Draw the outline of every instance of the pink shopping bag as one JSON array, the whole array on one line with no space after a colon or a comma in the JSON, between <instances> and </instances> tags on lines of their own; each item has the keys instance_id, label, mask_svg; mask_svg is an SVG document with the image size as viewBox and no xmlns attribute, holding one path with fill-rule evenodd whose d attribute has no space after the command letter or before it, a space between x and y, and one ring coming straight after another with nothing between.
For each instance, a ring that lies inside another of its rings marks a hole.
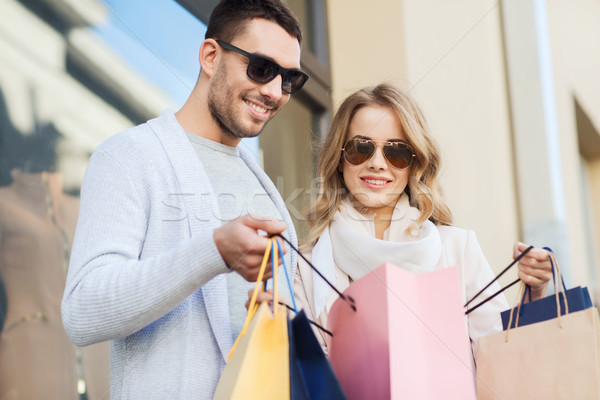
<instances>
[{"instance_id":1,"label":"pink shopping bag","mask_svg":"<svg viewBox=\"0 0 600 400\"><path fill-rule=\"evenodd\" d=\"M343 294L353 298L357 308L356 313L340 298L334 303L329 313L328 326L333 333L329 353L332 366L348 399L379 399L476 400L474 370L460 292L458 269L454 267L423 274L414 274L392 264L386 263L352 284Z\"/></svg>"}]
</instances>

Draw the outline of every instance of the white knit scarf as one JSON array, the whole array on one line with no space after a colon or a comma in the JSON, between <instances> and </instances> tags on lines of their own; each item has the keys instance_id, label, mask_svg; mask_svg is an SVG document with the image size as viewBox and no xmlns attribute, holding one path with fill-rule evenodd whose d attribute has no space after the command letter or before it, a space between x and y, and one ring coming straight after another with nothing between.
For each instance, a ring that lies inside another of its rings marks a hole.
<instances>
[{"instance_id":1,"label":"white knit scarf","mask_svg":"<svg viewBox=\"0 0 600 400\"><path fill-rule=\"evenodd\" d=\"M416 236L409 235L407 229L419 216L419 210L410 206L408 196L404 192L397 203L392 218L390 227L384 234L384 240L376 239L373 216L365 215L355 210L349 200L344 200L328 226L320 236L312 252L312 264L331 282L337 287L335 268L338 267L354 281L387 262L415 273L432 272L440 259L441 251L441 241L439 233L434 224L428 220L420 226ZM333 291L313 270L314 300L316 315L320 315L325 307L326 300Z\"/></svg>"}]
</instances>

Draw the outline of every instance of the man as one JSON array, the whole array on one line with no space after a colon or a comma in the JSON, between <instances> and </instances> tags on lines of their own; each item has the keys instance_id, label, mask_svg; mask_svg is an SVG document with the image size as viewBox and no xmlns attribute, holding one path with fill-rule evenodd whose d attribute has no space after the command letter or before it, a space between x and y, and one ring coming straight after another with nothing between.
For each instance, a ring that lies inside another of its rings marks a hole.
<instances>
[{"instance_id":1,"label":"man","mask_svg":"<svg viewBox=\"0 0 600 400\"><path fill-rule=\"evenodd\" d=\"M242 138L257 136L266 124L289 99L290 94L300 89L308 77L300 71L300 25L289 9L278 0L222 0L213 11L199 54L201 69L197 84L183 107L176 113L165 111L160 117L116 135L100 145L90 160L81 190L81 208L62 307L64 327L72 341L81 346L111 339L111 399L211 399L233 341L243 322L248 281L255 279L268 241L258 230L269 234L283 232L295 243L296 236L285 204L264 172L238 146ZM288 252L289 265L295 270L296 256Z\"/></svg>"}]
</instances>

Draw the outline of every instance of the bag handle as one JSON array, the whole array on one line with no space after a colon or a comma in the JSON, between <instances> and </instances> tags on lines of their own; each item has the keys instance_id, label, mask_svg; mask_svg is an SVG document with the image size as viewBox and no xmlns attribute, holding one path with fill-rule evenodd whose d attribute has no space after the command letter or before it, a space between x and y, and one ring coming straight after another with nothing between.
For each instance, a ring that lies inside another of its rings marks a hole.
<instances>
[{"instance_id":1,"label":"bag handle","mask_svg":"<svg viewBox=\"0 0 600 400\"><path fill-rule=\"evenodd\" d=\"M279 254L282 260L282 265L284 270L290 293L292 299L293 307L291 307L287 304L280 301L279 304L284 306L291 311L297 314L298 311L295 300L295 296L292 287L288 272L286 266L284 256L281 247L277 241L275 241ZM307 319L310 323L325 333L332 337L334 337L332 333L319 324L308 318Z\"/></svg>"},{"instance_id":2,"label":"bag handle","mask_svg":"<svg viewBox=\"0 0 600 400\"><path fill-rule=\"evenodd\" d=\"M338 295L341 298L350 306L353 311L357 310L354 299L350 296L346 296L339 291L309 260L295 247L283 235L279 234L274 234L270 237L276 236L281 237L292 249L296 251L299 256L324 280Z\"/></svg>"},{"instance_id":3,"label":"bag handle","mask_svg":"<svg viewBox=\"0 0 600 400\"><path fill-rule=\"evenodd\" d=\"M277 241L274 239L269 239L272 240L271 253L271 266L273 285L273 304L278 304L279 291L278 290L278 281L277 277L278 271L278 257L279 255L275 248L277 245ZM277 312L278 307L273 307L273 313L275 317Z\"/></svg>"},{"instance_id":4,"label":"bag handle","mask_svg":"<svg viewBox=\"0 0 600 400\"><path fill-rule=\"evenodd\" d=\"M333 333L328 330L319 324L308 318L307 317L308 322L313 325L326 334L332 337L333 337ZM279 303L279 304L286 307L287 309L296 313L298 313L299 312L288 305L282 302Z\"/></svg>"},{"instance_id":5,"label":"bag handle","mask_svg":"<svg viewBox=\"0 0 600 400\"><path fill-rule=\"evenodd\" d=\"M534 248L534 246L530 246L525 250L516 258L505 268L491 281L482 289L471 298L471 300L467 301L464 306L465 308L475 299L479 296L490 286L495 282L514 265L520 261L528 252ZM519 282L521 279L516 279L516 280L504 287L499 290L486 299L482 301L476 305L470 308L465 311L465 315L467 315L471 312L483 305L498 295Z\"/></svg>"},{"instance_id":6,"label":"bag handle","mask_svg":"<svg viewBox=\"0 0 600 400\"><path fill-rule=\"evenodd\" d=\"M543 248L549 252L550 261L552 269L554 287L557 313L557 319L561 330L563 327L561 316L561 311L559 297L562 294L565 307L565 314L569 314L568 307L568 303L566 293L566 289L560 268L553 252L548 246ZM515 307L512 307L510 313L507 330L505 338L505 342L508 342L509 338L509 334L512 324ZM520 314L520 310L523 303L523 299L518 305L516 315L515 324L515 328L517 328ZM530 286L523 283L521 291L524 299L528 287ZM560 290L559 282L557 277L560 277L563 290Z\"/></svg>"},{"instance_id":7,"label":"bag handle","mask_svg":"<svg viewBox=\"0 0 600 400\"><path fill-rule=\"evenodd\" d=\"M286 307L290 308L293 311L297 313L297 308L295 300L295 296L292 287L291 281L288 273L284 256L280 245L278 241L275 240L274 244L275 243L277 247L278 253L282 261L282 266L284 271L290 294L291 300L292 298L293 309L286 305ZM276 265L274 260L272 258L272 266ZM285 303L279 302L279 304L283 304ZM273 255L274 251L273 253L272 251L272 257Z\"/></svg>"},{"instance_id":8,"label":"bag handle","mask_svg":"<svg viewBox=\"0 0 600 400\"><path fill-rule=\"evenodd\" d=\"M532 300L531 295L531 286L526 284L525 289L525 290L522 297L521 302L524 303L527 296L529 297L529 302L533 301ZM567 291L563 275L562 277L562 273L560 276L562 287L565 292ZM551 265L554 262L552 258L554 255L552 251L549 247L544 247L544 249L548 251L552 256L550 259ZM553 268L552 270L552 275L554 281L555 278L555 272Z\"/></svg>"},{"instance_id":9,"label":"bag handle","mask_svg":"<svg viewBox=\"0 0 600 400\"><path fill-rule=\"evenodd\" d=\"M258 274L255 287L252 295L250 301L244 324L228 355L228 360L229 362L240 340L246 333L249 325L258 308L257 299L259 291L260 290L266 268L267 263L270 254L275 253L274 246L275 239L269 238L263 259ZM273 268L273 285L274 287L273 292L274 304L278 304L278 296L277 273L278 268ZM280 311L279 312L279 307L274 307L274 316L276 317ZM277 253L274 257L274 262L277 262ZM262 285L264 290L266 283Z\"/></svg>"}]
</instances>

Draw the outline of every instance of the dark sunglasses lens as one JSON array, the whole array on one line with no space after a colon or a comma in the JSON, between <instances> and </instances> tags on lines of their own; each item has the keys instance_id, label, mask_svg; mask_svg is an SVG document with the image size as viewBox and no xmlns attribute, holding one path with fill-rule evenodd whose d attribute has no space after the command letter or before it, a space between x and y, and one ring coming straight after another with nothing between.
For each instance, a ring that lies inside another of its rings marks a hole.
<instances>
[{"instance_id":1,"label":"dark sunglasses lens","mask_svg":"<svg viewBox=\"0 0 600 400\"><path fill-rule=\"evenodd\" d=\"M392 165L397 168L402 169L406 168L411 165L413 158L413 152L411 148L406 144L402 143L389 143L384 145L383 150L384 154L386 158L390 163Z\"/></svg>"},{"instance_id":2,"label":"dark sunglasses lens","mask_svg":"<svg viewBox=\"0 0 600 400\"><path fill-rule=\"evenodd\" d=\"M247 71L247 75L253 80L261 84L265 84L271 81L276 77L280 70L279 65L272 61L263 57L254 55L249 61ZM301 89L308 79L308 75L300 71L294 70L288 70L282 74L282 91L288 94L291 94Z\"/></svg>"},{"instance_id":3,"label":"dark sunglasses lens","mask_svg":"<svg viewBox=\"0 0 600 400\"><path fill-rule=\"evenodd\" d=\"M348 163L353 165L357 165L361 164L365 162L372 156L375 149L375 145L372 142L359 140L350 140L345 146L344 157Z\"/></svg>"},{"instance_id":4,"label":"dark sunglasses lens","mask_svg":"<svg viewBox=\"0 0 600 400\"><path fill-rule=\"evenodd\" d=\"M255 57L250 60L248 64L247 73L250 78L259 83L267 83L274 79L276 75L278 68L277 64L267 59L260 57Z\"/></svg>"},{"instance_id":5,"label":"dark sunglasses lens","mask_svg":"<svg viewBox=\"0 0 600 400\"><path fill-rule=\"evenodd\" d=\"M300 71L292 70L287 72L283 75L282 84L282 90L287 93L291 94L301 89L308 79L308 76Z\"/></svg>"}]
</instances>

